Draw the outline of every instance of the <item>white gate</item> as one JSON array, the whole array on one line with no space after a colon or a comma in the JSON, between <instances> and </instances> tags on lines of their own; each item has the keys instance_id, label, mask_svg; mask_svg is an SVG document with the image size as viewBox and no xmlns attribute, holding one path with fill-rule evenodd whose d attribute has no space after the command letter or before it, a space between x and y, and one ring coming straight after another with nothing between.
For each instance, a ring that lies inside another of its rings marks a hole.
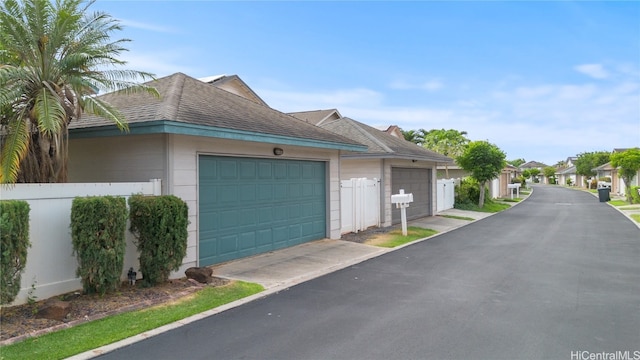
<instances>
[{"instance_id":1,"label":"white gate","mask_svg":"<svg viewBox=\"0 0 640 360\"><path fill-rule=\"evenodd\" d=\"M455 179L438 179L437 182L437 212L443 211L454 207L455 195Z\"/></svg>"},{"instance_id":2,"label":"white gate","mask_svg":"<svg viewBox=\"0 0 640 360\"><path fill-rule=\"evenodd\" d=\"M378 179L354 178L341 181L341 234L352 232L356 232L367 229L368 227L380 225L380 192Z\"/></svg>"}]
</instances>

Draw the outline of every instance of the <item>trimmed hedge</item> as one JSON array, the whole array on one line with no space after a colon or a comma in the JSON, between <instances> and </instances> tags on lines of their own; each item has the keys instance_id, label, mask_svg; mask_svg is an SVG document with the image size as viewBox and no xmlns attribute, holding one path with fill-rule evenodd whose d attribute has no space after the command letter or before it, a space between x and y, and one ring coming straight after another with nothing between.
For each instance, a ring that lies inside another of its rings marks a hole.
<instances>
[{"instance_id":1,"label":"trimmed hedge","mask_svg":"<svg viewBox=\"0 0 640 360\"><path fill-rule=\"evenodd\" d=\"M123 266L126 244L125 236L127 216L126 200L122 197L104 196L76 198L72 202L71 217L71 232L74 252L77 256L79 265L76 274L81 277L84 293L104 293L115 290L119 287Z\"/></svg>"},{"instance_id":2,"label":"trimmed hedge","mask_svg":"<svg viewBox=\"0 0 640 360\"><path fill-rule=\"evenodd\" d=\"M632 203L636 204L640 204L640 186L632 186L630 190L631 200L632 198Z\"/></svg>"},{"instance_id":3,"label":"trimmed hedge","mask_svg":"<svg viewBox=\"0 0 640 360\"><path fill-rule=\"evenodd\" d=\"M150 286L167 281L171 271L177 271L186 255L188 231L188 206L184 201L174 195L152 196L133 195L129 198L130 214L130 230L135 235L137 248L140 255L139 260L144 286Z\"/></svg>"},{"instance_id":4,"label":"trimmed hedge","mask_svg":"<svg viewBox=\"0 0 640 360\"><path fill-rule=\"evenodd\" d=\"M0 205L0 251L1 255L0 264L0 304L8 304L12 303L19 292L21 287L21 274L26 266L28 249L31 245L29 241L29 215L30 209L29 205L26 201L18 200L1 200Z\"/></svg>"}]
</instances>

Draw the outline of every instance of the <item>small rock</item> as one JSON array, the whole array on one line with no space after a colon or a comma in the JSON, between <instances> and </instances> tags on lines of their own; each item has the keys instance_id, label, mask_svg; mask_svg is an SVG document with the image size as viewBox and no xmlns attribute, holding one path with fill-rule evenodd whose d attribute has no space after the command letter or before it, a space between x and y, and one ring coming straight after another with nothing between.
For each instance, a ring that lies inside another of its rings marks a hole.
<instances>
[{"instance_id":1,"label":"small rock","mask_svg":"<svg viewBox=\"0 0 640 360\"><path fill-rule=\"evenodd\" d=\"M36 318L43 318L60 321L63 321L71 311L71 303L69 302L56 299L48 300L38 312Z\"/></svg>"},{"instance_id":2,"label":"small rock","mask_svg":"<svg viewBox=\"0 0 640 360\"><path fill-rule=\"evenodd\" d=\"M211 278L213 271L211 268L203 267L193 267L186 269L185 274L188 279L193 279L201 283L207 284L211 282L212 278Z\"/></svg>"}]
</instances>

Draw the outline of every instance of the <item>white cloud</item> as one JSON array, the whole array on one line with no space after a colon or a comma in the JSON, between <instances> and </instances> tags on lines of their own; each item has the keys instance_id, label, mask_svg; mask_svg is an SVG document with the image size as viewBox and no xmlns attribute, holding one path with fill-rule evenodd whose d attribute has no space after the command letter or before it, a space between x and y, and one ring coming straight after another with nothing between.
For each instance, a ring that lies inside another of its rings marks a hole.
<instances>
[{"instance_id":1,"label":"white cloud","mask_svg":"<svg viewBox=\"0 0 640 360\"><path fill-rule=\"evenodd\" d=\"M423 90L431 92L439 90L443 88L444 84L440 80L436 79L433 79L428 81L417 83L413 83L402 80L396 80L392 82L389 86L393 89L400 90L415 90L413 89Z\"/></svg>"},{"instance_id":2,"label":"white cloud","mask_svg":"<svg viewBox=\"0 0 640 360\"><path fill-rule=\"evenodd\" d=\"M198 69L183 65L180 65L188 62L183 60L187 58L186 51L169 51L167 52L157 52L151 53L131 52L123 53L122 59L128 63L124 66L128 69L149 72L154 74L158 77L166 76L178 72L182 72L186 74L193 74L201 72Z\"/></svg>"},{"instance_id":3,"label":"white cloud","mask_svg":"<svg viewBox=\"0 0 640 360\"><path fill-rule=\"evenodd\" d=\"M337 108L342 112L340 109L354 106L360 108L379 108L382 97L380 93L372 90L360 88L354 89L341 89L330 91L307 92L309 93L276 90L260 89L256 89L256 92L272 107L279 110L288 112L312 110Z\"/></svg>"},{"instance_id":4,"label":"white cloud","mask_svg":"<svg viewBox=\"0 0 640 360\"><path fill-rule=\"evenodd\" d=\"M125 19L118 19L123 26L128 27L152 31L152 32L167 33L178 33L178 31L174 28L158 25L148 23L144 23L136 21Z\"/></svg>"},{"instance_id":5,"label":"white cloud","mask_svg":"<svg viewBox=\"0 0 640 360\"><path fill-rule=\"evenodd\" d=\"M581 65L575 66L575 70L596 79L605 79L609 77L609 72L604 69L603 65L599 64L585 64Z\"/></svg>"},{"instance_id":6,"label":"white cloud","mask_svg":"<svg viewBox=\"0 0 640 360\"><path fill-rule=\"evenodd\" d=\"M447 103L438 102L437 106L425 105L424 100L413 104L393 103L392 94L387 94L370 89L354 89L310 92L255 90L271 106L284 112L337 108L343 115L377 128L385 128L393 124L406 130L443 128L467 131L471 140L487 140L497 145L506 152L508 158L522 158L539 161L552 165L558 161L585 151L608 150L618 147L640 147L640 83L633 76L622 76L609 82L594 84L589 83L575 84L570 83L527 85L503 84L465 91L463 97L456 99L457 93L446 93L452 99Z\"/></svg>"}]
</instances>

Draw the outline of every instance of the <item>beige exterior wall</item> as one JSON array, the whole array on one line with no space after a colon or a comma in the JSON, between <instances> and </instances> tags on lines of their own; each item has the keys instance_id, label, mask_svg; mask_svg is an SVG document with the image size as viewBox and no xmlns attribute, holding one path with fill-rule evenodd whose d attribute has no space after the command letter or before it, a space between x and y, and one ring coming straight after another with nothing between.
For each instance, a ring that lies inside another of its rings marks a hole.
<instances>
[{"instance_id":1,"label":"beige exterior wall","mask_svg":"<svg viewBox=\"0 0 640 360\"><path fill-rule=\"evenodd\" d=\"M198 155L205 155L273 158L273 147L281 147L285 153L278 158L289 159L323 161L328 163L327 172L328 199L327 236L333 239L339 239L341 226L340 215L340 168L338 151L299 147L180 135L154 134L156 135L133 135L87 139L75 139L70 142L70 153L74 160L70 162L69 177L72 182L102 182L147 181L151 178L158 178L162 180L162 193L176 195L188 204L190 221L187 254L180 269L171 276L180 278L188 267L197 266L198 252L198 220L197 216L198 204Z\"/></svg>"},{"instance_id":2,"label":"beige exterior wall","mask_svg":"<svg viewBox=\"0 0 640 360\"><path fill-rule=\"evenodd\" d=\"M375 178L380 179L382 178L382 172L383 168L381 159L341 159L340 180L347 180L353 178L366 178L371 179Z\"/></svg>"},{"instance_id":3,"label":"beige exterior wall","mask_svg":"<svg viewBox=\"0 0 640 360\"><path fill-rule=\"evenodd\" d=\"M110 137L83 139L72 139L69 143L69 182L102 182L147 181L153 178L163 179L163 192L167 190L165 182L167 165L166 160L166 147L167 135L156 134L152 135L126 135L115 137Z\"/></svg>"}]
</instances>

